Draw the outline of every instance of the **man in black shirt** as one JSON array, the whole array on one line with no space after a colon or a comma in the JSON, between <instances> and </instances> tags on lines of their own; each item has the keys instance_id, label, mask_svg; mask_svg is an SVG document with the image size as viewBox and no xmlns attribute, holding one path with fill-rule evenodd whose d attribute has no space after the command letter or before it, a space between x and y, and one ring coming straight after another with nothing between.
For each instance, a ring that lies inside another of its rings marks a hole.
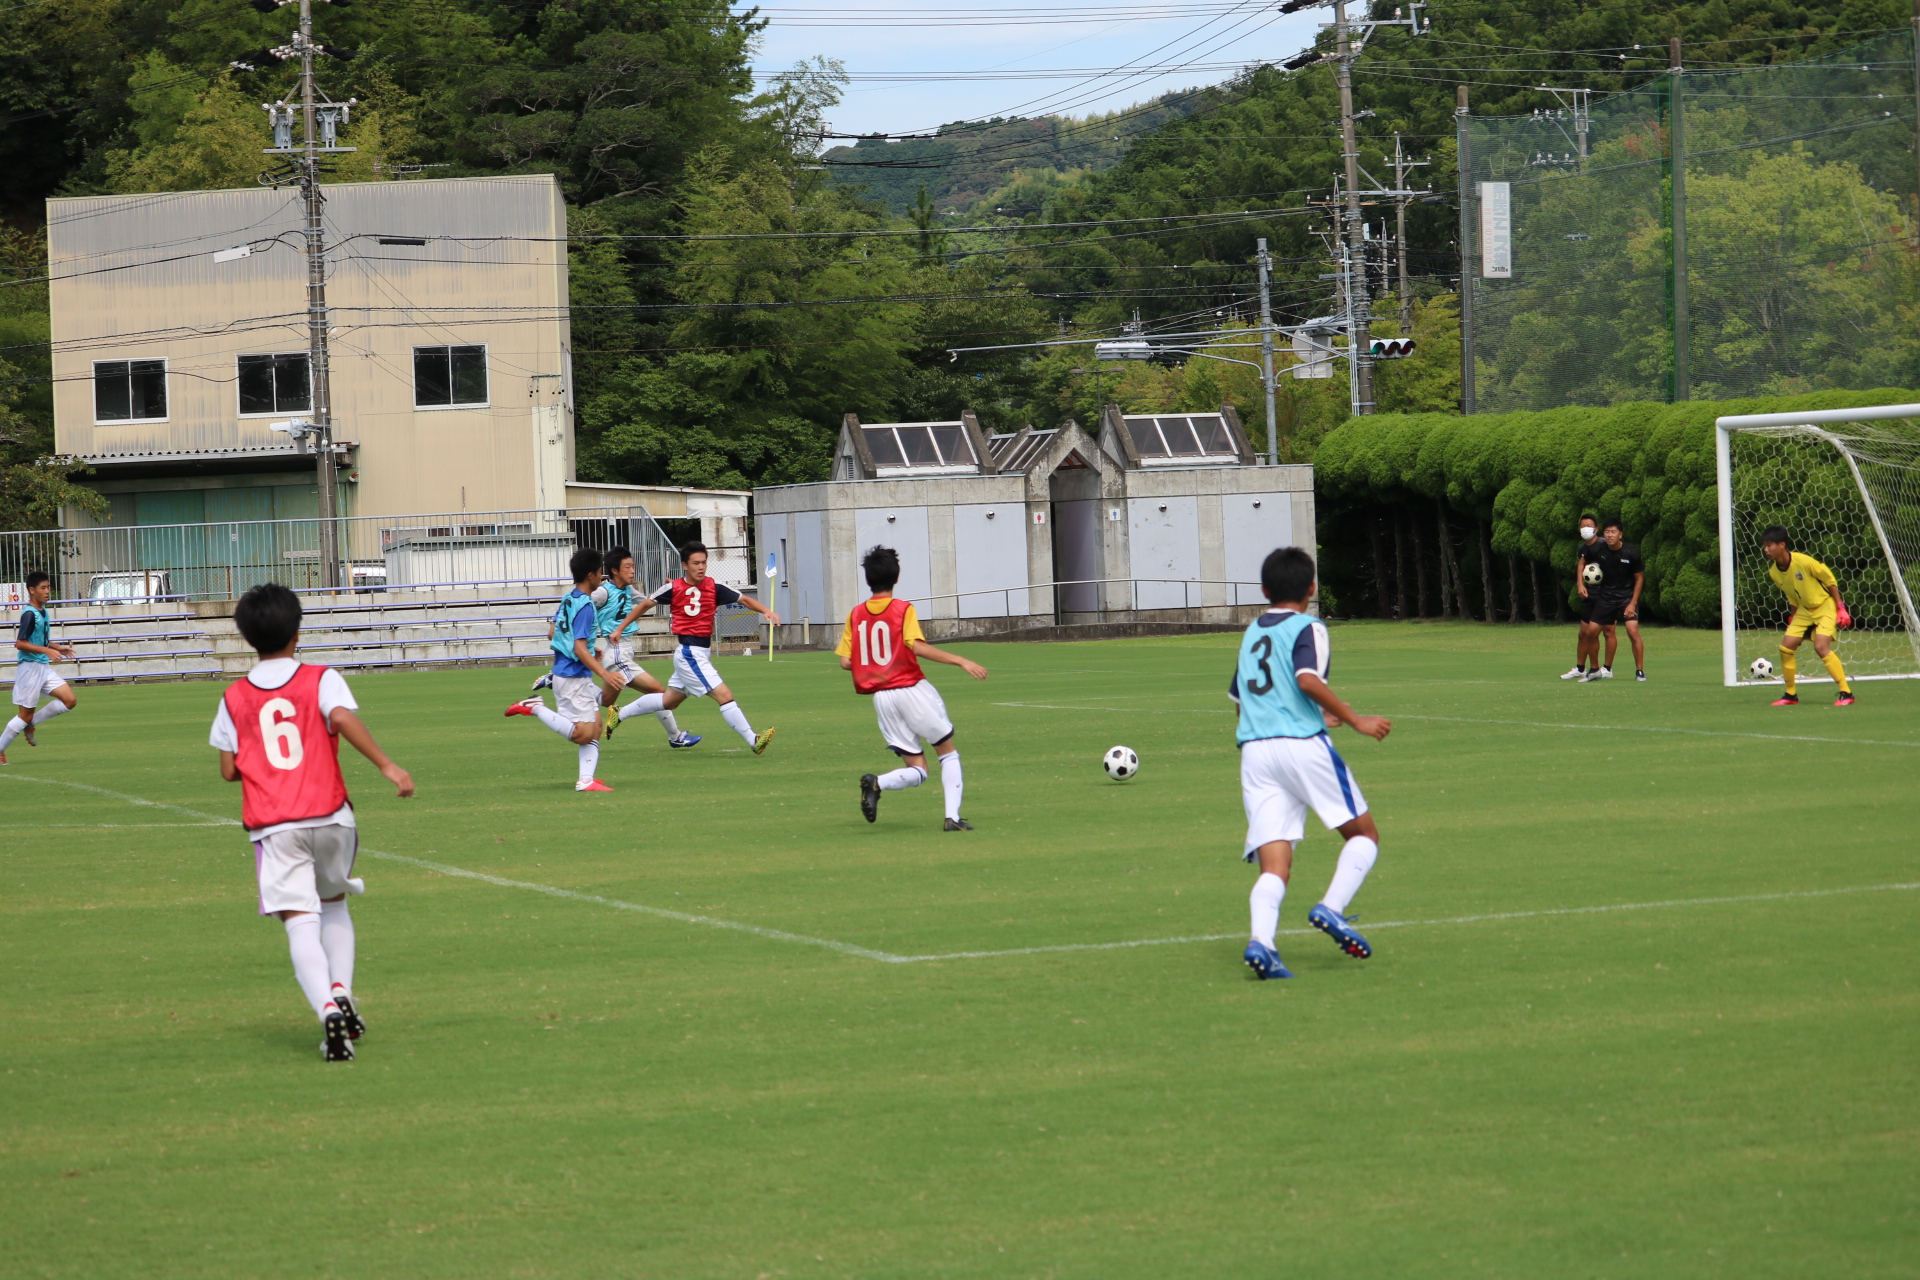
<instances>
[{"instance_id":1,"label":"man in black shirt","mask_svg":"<svg viewBox=\"0 0 1920 1280\"><path fill-rule=\"evenodd\" d=\"M1576 666L1560 676L1561 680L1583 680L1590 669L1597 672L1601 667L1599 652L1599 633L1597 629L1591 634L1584 624L1592 620L1594 601L1583 586L1579 592L1582 598L1580 621L1583 625L1577 628ZM1575 567L1575 577L1578 584L1588 554L1605 546L1600 534L1598 516L1584 512L1579 518L1580 554ZM1604 628L1608 644L1617 645L1613 627Z\"/></svg>"},{"instance_id":2,"label":"man in black shirt","mask_svg":"<svg viewBox=\"0 0 1920 1280\"><path fill-rule=\"evenodd\" d=\"M1599 631L1624 621L1634 655L1637 681L1645 682L1644 647L1638 623L1638 606L1644 583L1644 562L1638 548L1624 542L1623 528L1617 519L1611 519L1602 524L1603 543L1583 550L1583 574L1579 585L1581 595L1593 604L1584 628L1595 645ZM1610 678L1618 641L1609 633L1605 665L1583 677L1587 681Z\"/></svg>"}]
</instances>

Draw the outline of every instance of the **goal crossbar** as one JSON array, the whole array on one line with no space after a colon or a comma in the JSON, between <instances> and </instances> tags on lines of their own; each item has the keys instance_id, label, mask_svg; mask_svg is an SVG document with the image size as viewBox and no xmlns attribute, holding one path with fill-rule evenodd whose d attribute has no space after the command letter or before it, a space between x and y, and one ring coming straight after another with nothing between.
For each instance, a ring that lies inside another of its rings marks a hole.
<instances>
[{"instance_id":1,"label":"goal crossbar","mask_svg":"<svg viewBox=\"0 0 1920 1280\"><path fill-rule=\"evenodd\" d=\"M1915 672L1901 674L1905 678L1920 677L1920 617L1901 560L1848 439L1824 428L1879 421L1920 419L1920 403L1843 409L1811 410L1782 413L1722 416L1716 419L1715 448L1722 630L1723 683L1730 687L1740 684L1738 615L1732 440L1739 433L1816 440L1832 447L1844 464L1886 564L1909 646L1913 650ZM1911 462L1897 465L1902 471L1915 468Z\"/></svg>"}]
</instances>

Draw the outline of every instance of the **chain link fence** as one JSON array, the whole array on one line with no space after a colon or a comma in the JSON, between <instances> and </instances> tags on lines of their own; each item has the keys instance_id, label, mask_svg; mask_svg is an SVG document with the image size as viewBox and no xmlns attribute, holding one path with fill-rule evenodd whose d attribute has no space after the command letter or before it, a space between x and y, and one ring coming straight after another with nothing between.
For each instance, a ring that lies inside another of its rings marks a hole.
<instances>
[{"instance_id":1,"label":"chain link fence","mask_svg":"<svg viewBox=\"0 0 1920 1280\"><path fill-rule=\"evenodd\" d=\"M1903 30L1832 55L1793 64L1672 74L1639 89L1598 100L1561 90L1562 108L1527 117L1462 118L1463 229L1470 296L1468 412L1485 412L1920 385L1920 229L1916 228L1916 66L1913 34Z\"/></svg>"}]
</instances>

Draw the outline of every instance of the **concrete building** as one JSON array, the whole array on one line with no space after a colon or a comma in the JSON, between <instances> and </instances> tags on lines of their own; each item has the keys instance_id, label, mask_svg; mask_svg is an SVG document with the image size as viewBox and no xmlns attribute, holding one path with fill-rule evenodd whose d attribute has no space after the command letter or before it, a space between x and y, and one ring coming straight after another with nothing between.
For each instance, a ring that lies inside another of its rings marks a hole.
<instances>
[{"instance_id":1,"label":"concrete building","mask_svg":"<svg viewBox=\"0 0 1920 1280\"><path fill-rule=\"evenodd\" d=\"M313 460L268 426L309 409L301 204L294 192L262 188L49 200L48 207L57 448L90 464L120 526L315 516ZM351 448L341 472L341 516L565 508L573 464L565 212L556 180L542 175L346 184L327 186L334 437Z\"/></svg>"},{"instance_id":2,"label":"concrete building","mask_svg":"<svg viewBox=\"0 0 1920 1280\"><path fill-rule=\"evenodd\" d=\"M1231 405L1215 413L1130 415L1108 405L1096 440L1071 420L1057 429L987 436L971 412L947 422L868 424L846 415L828 481L754 490L759 560L777 559L783 618L834 627L867 592L858 567L862 552L878 542L894 546L903 558L898 594L918 602L923 618L949 621L939 633L1096 620L1232 620L1259 606L1258 565L1274 547L1301 542L1313 546L1314 514L1311 466L1260 467Z\"/></svg>"}]
</instances>

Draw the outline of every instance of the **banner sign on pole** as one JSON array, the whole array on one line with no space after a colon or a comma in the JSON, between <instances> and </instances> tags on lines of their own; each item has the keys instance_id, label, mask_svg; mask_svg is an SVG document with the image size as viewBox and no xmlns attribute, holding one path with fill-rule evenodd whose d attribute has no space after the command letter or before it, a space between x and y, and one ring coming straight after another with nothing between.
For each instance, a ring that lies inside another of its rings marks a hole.
<instances>
[{"instance_id":1,"label":"banner sign on pole","mask_svg":"<svg viewBox=\"0 0 1920 1280\"><path fill-rule=\"evenodd\" d=\"M1484 279L1510 279L1512 272L1512 238L1510 184L1503 182L1480 182L1479 186L1480 202L1481 275Z\"/></svg>"}]
</instances>

